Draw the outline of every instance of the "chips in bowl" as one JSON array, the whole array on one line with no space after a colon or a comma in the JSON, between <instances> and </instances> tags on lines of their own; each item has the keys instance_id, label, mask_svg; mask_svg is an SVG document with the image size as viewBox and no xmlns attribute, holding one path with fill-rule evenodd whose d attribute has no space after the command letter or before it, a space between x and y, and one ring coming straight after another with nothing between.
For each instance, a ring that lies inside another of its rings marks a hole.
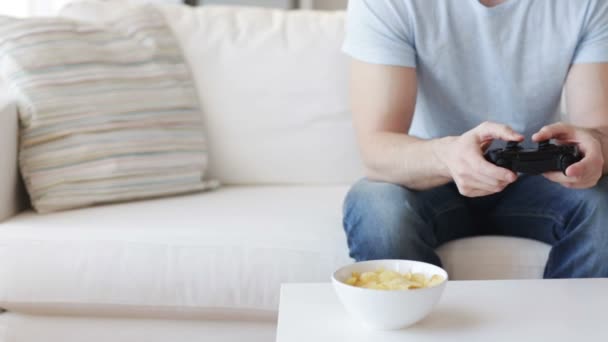
<instances>
[{"instance_id":1,"label":"chips in bowl","mask_svg":"<svg viewBox=\"0 0 608 342\"><path fill-rule=\"evenodd\" d=\"M351 277L346 280L345 283L352 286L371 289L382 290L407 290L425 288L436 286L445 280L441 275L434 275L429 278L421 273L405 273L403 274L395 271L379 269L374 272L366 272L362 273L356 272L351 272Z\"/></svg>"}]
</instances>

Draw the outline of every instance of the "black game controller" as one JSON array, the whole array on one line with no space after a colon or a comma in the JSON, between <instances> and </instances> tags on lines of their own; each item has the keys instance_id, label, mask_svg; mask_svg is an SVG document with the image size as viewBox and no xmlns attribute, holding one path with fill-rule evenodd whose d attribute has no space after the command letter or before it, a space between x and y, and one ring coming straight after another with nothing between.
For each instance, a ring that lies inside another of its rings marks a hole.
<instances>
[{"instance_id":1,"label":"black game controller","mask_svg":"<svg viewBox=\"0 0 608 342\"><path fill-rule=\"evenodd\" d=\"M525 149L520 146L518 142L513 141L508 143L505 148L496 149L486 152L485 156L488 161L500 167L506 168L518 173L534 174L535 175L553 171L560 171L564 173L569 166L578 162L583 158L577 146L573 145L555 145L550 143L550 141L543 141L539 143L538 149Z\"/></svg>"}]
</instances>

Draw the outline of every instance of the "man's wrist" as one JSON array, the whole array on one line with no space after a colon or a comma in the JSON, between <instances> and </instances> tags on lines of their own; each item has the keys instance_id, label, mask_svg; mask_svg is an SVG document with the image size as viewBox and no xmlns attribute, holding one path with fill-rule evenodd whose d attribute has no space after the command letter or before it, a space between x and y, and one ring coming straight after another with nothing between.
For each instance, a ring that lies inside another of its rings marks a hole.
<instances>
[{"instance_id":1,"label":"man's wrist","mask_svg":"<svg viewBox=\"0 0 608 342\"><path fill-rule=\"evenodd\" d=\"M606 141L606 136L608 132L608 127L601 127L597 128L588 128L587 130L603 145Z\"/></svg>"},{"instance_id":2,"label":"man's wrist","mask_svg":"<svg viewBox=\"0 0 608 342\"><path fill-rule=\"evenodd\" d=\"M456 137L449 136L446 137L434 139L430 141L431 145L431 149L435 160L436 170L437 174L442 177L447 179L451 179L451 175L446 156L447 148L445 148L456 141Z\"/></svg>"},{"instance_id":3,"label":"man's wrist","mask_svg":"<svg viewBox=\"0 0 608 342\"><path fill-rule=\"evenodd\" d=\"M608 127L599 127L597 128L588 128L587 131L599 142L603 158L604 158L603 174L605 175L608 174L608 154L607 156L608 148Z\"/></svg>"}]
</instances>

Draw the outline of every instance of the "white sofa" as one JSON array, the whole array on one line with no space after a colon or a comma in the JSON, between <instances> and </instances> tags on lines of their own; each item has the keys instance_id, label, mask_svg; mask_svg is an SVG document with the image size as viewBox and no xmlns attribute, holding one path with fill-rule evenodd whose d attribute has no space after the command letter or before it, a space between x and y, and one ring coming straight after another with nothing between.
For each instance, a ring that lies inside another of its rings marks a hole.
<instances>
[{"instance_id":1,"label":"white sofa","mask_svg":"<svg viewBox=\"0 0 608 342\"><path fill-rule=\"evenodd\" d=\"M362 176L351 126L347 95L347 57L340 53L344 16L341 12L288 12L236 7L206 7L195 9L184 6L159 6L180 41L198 85L211 148L211 175L227 185L218 191L187 196L107 206L39 216L28 209L17 172L17 112L7 90L0 91L0 307L7 311L0 316L0 341L242 341L273 341L281 282L327 282L334 269L351 261L341 223L341 204L350 184ZM501 237L483 237L452 242L440 248L441 257L452 279L540 278L550 247L535 241ZM121 3L91 1L69 5L62 15L103 23L121 12Z\"/></svg>"}]
</instances>

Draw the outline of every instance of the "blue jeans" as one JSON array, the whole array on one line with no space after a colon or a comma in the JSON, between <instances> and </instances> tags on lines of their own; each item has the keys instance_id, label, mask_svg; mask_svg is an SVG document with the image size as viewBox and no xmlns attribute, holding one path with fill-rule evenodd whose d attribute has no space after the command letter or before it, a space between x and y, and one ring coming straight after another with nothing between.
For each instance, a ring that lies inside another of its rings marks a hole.
<instances>
[{"instance_id":1,"label":"blue jeans","mask_svg":"<svg viewBox=\"0 0 608 342\"><path fill-rule=\"evenodd\" d=\"M358 261L380 259L409 259L429 262L440 266L441 262L434 250L442 244L455 239L479 235L506 235L540 240L553 246L544 273L545 278L608 277L608 178L603 178L595 188L587 190L571 190L538 176L523 176L501 193L481 198L467 198L460 195L454 183L426 191L413 191L399 185L363 180L354 185L347 196L344 207L344 228L346 232L351 256Z\"/></svg>"}]
</instances>

